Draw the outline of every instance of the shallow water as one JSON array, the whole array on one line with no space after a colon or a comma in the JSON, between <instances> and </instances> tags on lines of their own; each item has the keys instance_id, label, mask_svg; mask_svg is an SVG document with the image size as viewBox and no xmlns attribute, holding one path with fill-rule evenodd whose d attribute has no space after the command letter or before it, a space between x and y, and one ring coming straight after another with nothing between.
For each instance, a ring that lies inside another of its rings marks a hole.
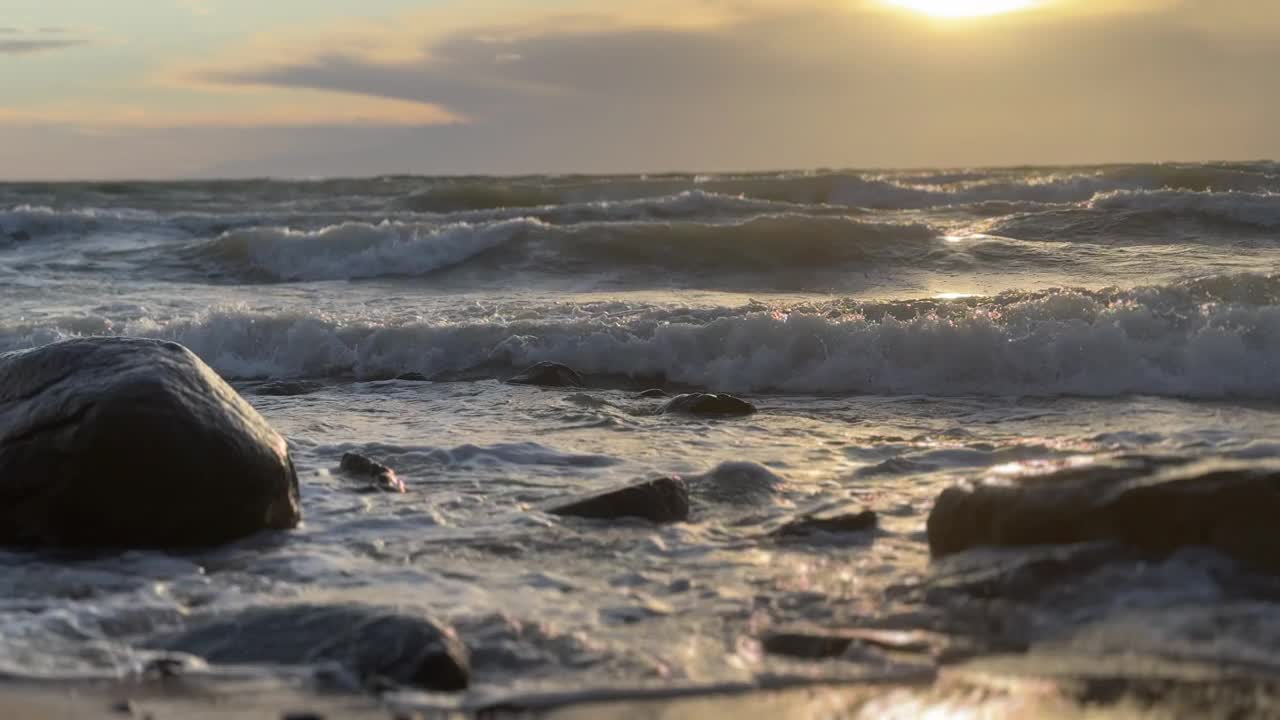
<instances>
[{"instance_id":1,"label":"shallow water","mask_svg":"<svg viewBox=\"0 0 1280 720\"><path fill-rule=\"evenodd\" d=\"M305 523L296 531L195 554L131 553L111 556L0 554L0 671L56 678L131 674L148 662L147 639L201 617L266 603L361 601L425 611L453 623L470 647L482 688L576 687L664 681L721 682L790 674L838 676L861 671L854 663L804 664L762 654L755 638L771 625L801 622L845 626L899 611L891 591L930 572L924 522L936 493L956 481L1085 461L1096 455L1128 452L1270 458L1280 455L1280 244L1280 165L1254 164L910 173L487 179L388 178L352 181L0 186L0 350L14 350L80 334L138 334L182 341L224 375L289 439L301 474ZM1119 637L1160 654L1196 645L1183 610L1225 600L1210 560L1191 555L1149 568L1106 608L1078 600L1070 607L1089 622L1059 638L1065 648L1107 648ZM565 519L544 512L558 498L672 472L691 482L694 520L671 526ZM650 385L743 393L761 408L752 418L710 421L668 416L634 392ZM767 534L795 515L840 504L877 510L881 527L872 533L780 542ZM1210 659L1272 662L1260 639L1280 637L1273 605L1222 620ZM410 488L406 495L363 495L336 470L341 454L353 449L392 466ZM498 379L540 360L562 361L589 375L593 389L553 390L501 384ZM291 398L256 394L264 379L309 378L323 388ZM413 371L436 381L394 380Z\"/></svg>"}]
</instances>

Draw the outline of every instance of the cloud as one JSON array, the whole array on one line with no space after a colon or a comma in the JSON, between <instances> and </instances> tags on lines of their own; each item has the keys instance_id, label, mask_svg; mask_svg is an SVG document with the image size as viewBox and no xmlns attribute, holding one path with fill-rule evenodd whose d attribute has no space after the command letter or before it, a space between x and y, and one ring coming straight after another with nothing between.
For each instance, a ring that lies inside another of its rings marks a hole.
<instances>
[{"instance_id":1,"label":"cloud","mask_svg":"<svg viewBox=\"0 0 1280 720\"><path fill-rule=\"evenodd\" d=\"M437 104L475 120L475 135L490 139L471 148L473 160L487 168L501 165L491 154L500 149L522 169L577 167L596 170L632 168L905 164L958 164L1172 157L1187 151L1215 156L1240 147L1223 129L1260 133L1258 118L1280 113L1280 97L1257 89L1269 87L1266 68L1280 63L1276 49L1258 45L1250 62L1240 60L1241 46L1228 46L1195 28L1202 17L1184 2L1180 14L1157 2L1118 13L1062 2L1045 10L946 27L911 16L848 3L726 3L696 3L701 19L664 25L645 17L603 19L595 15L530 17L518 22L423 30L416 50L391 57L363 52L373 41L322 42L287 60L242 55L233 63L196 70L187 79L223 87L299 88ZM410 27L387 44L415 48ZM1249 135L1261 151L1270 133Z\"/></svg>"},{"instance_id":2,"label":"cloud","mask_svg":"<svg viewBox=\"0 0 1280 720\"><path fill-rule=\"evenodd\" d=\"M0 31L0 55L21 55L66 49L87 44L87 39L72 35L62 28L53 27L41 28L33 32L27 32L17 27L2 27Z\"/></svg>"},{"instance_id":3,"label":"cloud","mask_svg":"<svg viewBox=\"0 0 1280 720\"><path fill-rule=\"evenodd\" d=\"M273 97L246 107L199 110L172 110L123 105L94 108L64 105L24 108L0 108L0 126L60 126L95 132L171 129L250 129L358 126L369 127L418 127L462 123L463 118L435 105L384 98L337 97L305 91L291 94L292 102Z\"/></svg>"}]
</instances>

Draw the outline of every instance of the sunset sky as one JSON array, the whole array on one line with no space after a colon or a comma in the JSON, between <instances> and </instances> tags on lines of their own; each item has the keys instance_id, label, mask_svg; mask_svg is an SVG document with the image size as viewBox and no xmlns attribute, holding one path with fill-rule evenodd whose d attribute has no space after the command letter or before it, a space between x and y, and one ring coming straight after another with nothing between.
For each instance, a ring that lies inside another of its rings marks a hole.
<instances>
[{"instance_id":1,"label":"sunset sky","mask_svg":"<svg viewBox=\"0 0 1280 720\"><path fill-rule=\"evenodd\" d=\"M1280 155L1280 3L1261 0L892 0L594 0L5 0L0 18L0 176L6 179L571 172L973 165L1272 158Z\"/></svg>"}]
</instances>

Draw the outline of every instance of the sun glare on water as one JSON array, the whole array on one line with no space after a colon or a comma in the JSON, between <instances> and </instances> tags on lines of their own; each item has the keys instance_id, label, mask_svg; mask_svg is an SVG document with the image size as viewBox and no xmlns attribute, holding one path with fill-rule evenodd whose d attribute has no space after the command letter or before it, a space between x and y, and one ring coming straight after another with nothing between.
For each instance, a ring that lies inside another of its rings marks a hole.
<instances>
[{"instance_id":1,"label":"sun glare on water","mask_svg":"<svg viewBox=\"0 0 1280 720\"><path fill-rule=\"evenodd\" d=\"M884 0L887 4L940 18L964 18L994 15L1032 8L1041 0Z\"/></svg>"}]
</instances>

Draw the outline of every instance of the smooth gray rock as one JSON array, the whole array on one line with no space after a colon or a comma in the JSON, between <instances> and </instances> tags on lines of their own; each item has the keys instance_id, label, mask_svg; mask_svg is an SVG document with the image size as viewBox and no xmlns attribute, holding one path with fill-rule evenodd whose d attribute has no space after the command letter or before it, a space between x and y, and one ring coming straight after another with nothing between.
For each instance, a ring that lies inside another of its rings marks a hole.
<instances>
[{"instance_id":1,"label":"smooth gray rock","mask_svg":"<svg viewBox=\"0 0 1280 720\"><path fill-rule=\"evenodd\" d=\"M1129 458L1008 483L985 483L948 489L940 495L928 519L928 537L932 553L939 557L981 546L1022 546L1116 541L1156 555L1166 555L1184 547L1200 546L1212 548L1248 565L1272 572L1280 572L1280 533L1275 532L1280 510L1280 464L1212 460L1191 463L1149 458Z\"/></svg>"},{"instance_id":2,"label":"smooth gray rock","mask_svg":"<svg viewBox=\"0 0 1280 720\"><path fill-rule=\"evenodd\" d=\"M311 665L333 661L347 668L368 685L387 679L399 684L429 690L450 692L466 689L470 682L469 652L453 630L430 619L381 608L356 605L284 605L249 609L233 616L214 619L151 643L152 648L194 654L214 664L242 664Z\"/></svg>"},{"instance_id":3,"label":"smooth gray rock","mask_svg":"<svg viewBox=\"0 0 1280 720\"><path fill-rule=\"evenodd\" d=\"M528 368L522 372L508 379L507 383L551 387L584 387L584 382L580 374L571 368L560 363L548 362L540 362Z\"/></svg>"},{"instance_id":4,"label":"smooth gray rock","mask_svg":"<svg viewBox=\"0 0 1280 720\"><path fill-rule=\"evenodd\" d=\"M758 409L751 403L731 395L723 394L690 393L676 396L663 405L662 410L663 414L684 414L702 416L744 416L756 413Z\"/></svg>"},{"instance_id":5,"label":"smooth gray rock","mask_svg":"<svg viewBox=\"0 0 1280 720\"><path fill-rule=\"evenodd\" d=\"M606 492L560 505L550 510L551 514L598 519L613 519L631 517L646 519L655 523L669 523L687 521L690 512L689 493L686 485L680 478L664 477Z\"/></svg>"},{"instance_id":6,"label":"smooth gray rock","mask_svg":"<svg viewBox=\"0 0 1280 720\"><path fill-rule=\"evenodd\" d=\"M136 547L204 546L228 542L262 530L293 528L300 519L297 477L285 442L248 403L189 350L175 343L133 338L92 338L66 341L0 357L0 544L21 546Z\"/></svg>"}]
</instances>

